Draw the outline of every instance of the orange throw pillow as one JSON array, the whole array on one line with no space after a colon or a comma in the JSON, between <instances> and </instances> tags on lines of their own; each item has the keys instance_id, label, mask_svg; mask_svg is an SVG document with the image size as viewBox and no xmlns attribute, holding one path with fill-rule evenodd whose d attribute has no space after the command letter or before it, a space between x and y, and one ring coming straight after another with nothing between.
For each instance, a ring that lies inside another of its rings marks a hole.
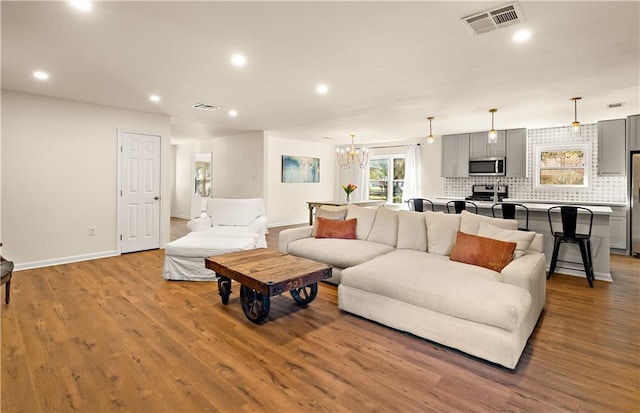
<instances>
[{"instance_id":1,"label":"orange throw pillow","mask_svg":"<svg viewBox=\"0 0 640 413\"><path fill-rule=\"evenodd\" d=\"M356 229L357 219L355 218L347 220L334 220L317 217L317 229L315 238L333 238L352 239L356 239Z\"/></svg>"},{"instance_id":2,"label":"orange throw pillow","mask_svg":"<svg viewBox=\"0 0 640 413\"><path fill-rule=\"evenodd\" d=\"M513 254L516 247L516 242L506 242L484 237L468 234L458 231L456 241L452 252L450 256L450 260L483 267L499 272L512 261Z\"/></svg>"}]
</instances>

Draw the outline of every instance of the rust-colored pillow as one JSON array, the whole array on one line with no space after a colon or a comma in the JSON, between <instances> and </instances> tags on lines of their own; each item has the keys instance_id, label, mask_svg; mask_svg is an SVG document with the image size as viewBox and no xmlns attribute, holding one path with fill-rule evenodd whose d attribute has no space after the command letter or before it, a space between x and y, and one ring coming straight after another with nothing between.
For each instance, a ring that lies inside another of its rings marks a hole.
<instances>
[{"instance_id":1,"label":"rust-colored pillow","mask_svg":"<svg viewBox=\"0 0 640 413\"><path fill-rule=\"evenodd\" d=\"M334 220L317 217L317 229L315 238L333 238L352 239L356 239L356 230L357 220L356 218L345 220Z\"/></svg>"},{"instance_id":2,"label":"rust-colored pillow","mask_svg":"<svg viewBox=\"0 0 640 413\"><path fill-rule=\"evenodd\" d=\"M514 251L516 247L516 242L506 242L484 237L473 235L458 231L455 244L452 252L450 256L450 260L484 267L499 272L512 261Z\"/></svg>"}]
</instances>

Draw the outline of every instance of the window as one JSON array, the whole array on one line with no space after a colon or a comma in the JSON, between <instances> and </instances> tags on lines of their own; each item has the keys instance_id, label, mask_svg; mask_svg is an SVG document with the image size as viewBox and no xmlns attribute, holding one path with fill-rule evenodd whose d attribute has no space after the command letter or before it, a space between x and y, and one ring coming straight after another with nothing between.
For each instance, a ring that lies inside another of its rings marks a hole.
<instances>
[{"instance_id":1,"label":"window","mask_svg":"<svg viewBox=\"0 0 640 413\"><path fill-rule=\"evenodd\" d=\"M591 155L591 149L590 145L581 144L583 145L559 145L537 146L535 152L536 156L535 161L535 186L538 188L588 188L589 184L591 169L590 165Z\"/></svg>"},{"instance_id":2,"label":"window","mask_svg":"<svg viewBox=\"0 0 640 413\"><path fill-rule=\"evenodd\" d=\"M389 156L371 158L369 164L369 200L382 200L390 203L394 203L398 204L402 202L402 193L404 184L405 164L404 156L398 155L393 155Z\"/></svg>"}]
</instances>

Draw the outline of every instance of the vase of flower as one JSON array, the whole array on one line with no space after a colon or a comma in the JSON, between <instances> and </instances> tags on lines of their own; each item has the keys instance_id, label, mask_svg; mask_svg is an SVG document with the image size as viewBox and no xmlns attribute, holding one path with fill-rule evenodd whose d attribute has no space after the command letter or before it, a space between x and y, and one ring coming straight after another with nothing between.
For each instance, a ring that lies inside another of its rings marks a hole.
<instances>
[{"instance_id":1,"label":"vase of flower","mask_svg":"<svg viewBox=\"0 0 640 413\"><path fill-rule=\"evenodd\" d=\"M350 184L346 185L343 185L342 188L345 191L346 195L346 199L347 203L350 203L351 201L351 193L353 193L357 188L358 187L354 184Z\"/></svg>"}]
</instances>

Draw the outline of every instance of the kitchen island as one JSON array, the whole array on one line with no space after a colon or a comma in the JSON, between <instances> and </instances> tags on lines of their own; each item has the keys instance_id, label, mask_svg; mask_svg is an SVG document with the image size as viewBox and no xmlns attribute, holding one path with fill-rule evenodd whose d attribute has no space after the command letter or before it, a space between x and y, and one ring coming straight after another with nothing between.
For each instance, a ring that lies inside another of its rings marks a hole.
<instances>
[{"instance_id":1,"label":"kitchen island","mask_svg":"<svg viewBox=\"0 0 640 413\"><path fill-rule=\"evenodd\" d=\"M592 254L595 278L599 280L612 281L610 270L610 217L613 211L609 206L590 206L585 206L593 212L593 223L591 239ZM550 229L547 211L550 207L558 205L568 205L563 203L523 203L529 210L529 230L544 234L544 250L547 261L547 271L550 266L554 241ZM560 249L556 272L585 277L578 245L563 243ZM433 199L436 211L446 211L446 203L451 200L464 200L464 198L449 197L451 198L439 197ZM494 203L483 201L473 201L478 207L478 214L492 216L491 207ZM560 215L556 213L557 217L553 220L555 225L560 225Z\"/></svg>"}]
</instances>

